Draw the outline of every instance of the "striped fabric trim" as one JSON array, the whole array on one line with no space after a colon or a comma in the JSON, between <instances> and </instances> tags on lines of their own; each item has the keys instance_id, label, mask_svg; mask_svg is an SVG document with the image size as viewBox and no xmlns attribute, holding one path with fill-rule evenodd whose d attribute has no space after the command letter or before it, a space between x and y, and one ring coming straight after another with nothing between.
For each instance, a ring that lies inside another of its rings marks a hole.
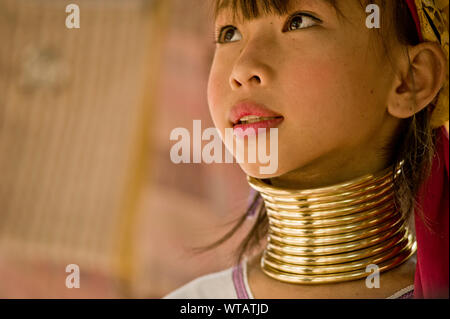
<instances>
[{"instance_id":1,"label":"striped fabric trim","mask_svg":"<svg viewBox=\"0 0 450 319\"><path fill-rule=\"evenodd\" d=\"M243 275L243 270L242 265L241 263L234 267L233 266L232 275L233 282L237 296L238 299L249 299L249 297L246 289L244 280Z\"/></svg>"},{"instance_id":2,"label":"striped fabric trim","mask_svg":"<svg viewBox=\"0 0 450 319\"><path fill-rule=\"evenodd\" d=\"M410 285L398 291L386 299L413 299L414 293L414 285Z\"/></svg>"},{"instance_id":3,"label":"striped fabric trim","mask_svg":"<svg viewBox=\"0 0 450 319\"><path fill-rule=\"evenodd\" d=\"M396 299L414 299L414 290L412 290L399 297Z\"/></svg>"}]
</instances>

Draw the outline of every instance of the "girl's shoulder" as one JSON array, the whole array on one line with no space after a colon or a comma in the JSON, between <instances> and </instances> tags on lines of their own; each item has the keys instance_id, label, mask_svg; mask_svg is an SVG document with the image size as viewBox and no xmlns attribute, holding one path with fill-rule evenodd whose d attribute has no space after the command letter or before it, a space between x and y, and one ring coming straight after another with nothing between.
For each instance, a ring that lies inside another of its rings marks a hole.
<instances>
[{"instance_id":1,"label":"girl's shoulder","mask_svg":"<svg viewBox=\"0 0 450 319\"><path fill-rule=\"evenodd\" d=\"M246 276L246 263L244 260L242 263L224 270L199 277L200 278L195 279L165 296L163 299L230 299L251 298L248 289L248 284Z\"/></svg>"}]
</instances>

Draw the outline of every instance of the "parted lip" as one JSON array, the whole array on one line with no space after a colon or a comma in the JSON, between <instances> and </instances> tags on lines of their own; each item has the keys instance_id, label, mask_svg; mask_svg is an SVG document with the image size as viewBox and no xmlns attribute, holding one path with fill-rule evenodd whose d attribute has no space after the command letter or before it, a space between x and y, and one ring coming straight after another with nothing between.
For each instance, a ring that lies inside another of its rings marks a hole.
<instances>
[{"instance_id":1,"label":"parted lip","mask_svg":"<svg viewBox=\"0 0 450 319\"><path fill-rule=\"evenodd\" d=\"M248 100L244 101L241 101L235 104L232 108L230 112L229 117L230 122L234 125L239 123L241 118L243 117L252 115L262 117L281 117L283 116L269 109L265 105Z\"/></svg>"}]
</instances>

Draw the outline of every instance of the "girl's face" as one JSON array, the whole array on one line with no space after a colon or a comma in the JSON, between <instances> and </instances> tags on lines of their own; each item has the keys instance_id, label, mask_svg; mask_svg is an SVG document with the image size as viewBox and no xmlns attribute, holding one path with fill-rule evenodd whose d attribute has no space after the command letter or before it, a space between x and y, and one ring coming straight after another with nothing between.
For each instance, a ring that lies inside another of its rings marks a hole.
<instances>
[{"instance_id":1,"label":"girl's face","mask_svg":"<svg viewBox=\"0 0 450 319\"><path fill-rule=\"evenodd\" d=\"M232 128L234 124L230 120L230 112L237 102L248 101L264 105L270 110L282 116L283 120L278 126L278 171L271 175L261 175L259 171L260 163L240 163L246 174L260 178L271 178L281 186L283 181L294 186L318 187L383 169L389 164L380 154L382 149L392 137L399 120L387 113L387 98L393 84L394 77L391 64L387 61L375 30L366 27L366 19L368 15L358 1L338 1L343 17L326 1L304 0L291 2L290 13L285 16L263 15L255 19L243 21L233 21L231 10L225 9L219 13L216 23L218 42L208 84L208 101L213 121L223 138L226 128Z\"/></svg>"}]
</instances>

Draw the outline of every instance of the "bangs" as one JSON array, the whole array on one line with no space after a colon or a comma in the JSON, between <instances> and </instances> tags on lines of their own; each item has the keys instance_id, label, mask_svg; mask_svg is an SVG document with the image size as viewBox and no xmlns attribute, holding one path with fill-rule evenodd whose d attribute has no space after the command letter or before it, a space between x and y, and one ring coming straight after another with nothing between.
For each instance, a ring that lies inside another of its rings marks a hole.
<instances>
[{"instance_id":1,"label":"bangs","mask_svg":"<svg viewBox=\"0 0 450 319\"><path fill-rule=\"evenodd\" d=\"M269 14L283 15L287 14L291 5L291 0L216 0L214 14L216 19L221 10L230 9L232 13L234 18L240 16L246 20L256 19L262 15L271 15Z\"/></svg>"},{"instance_id":2,"label":"bangs","mask_svg":"<svg viewBox=\"0 0 450 319\"><path fill-rule=\"evenodd\" d=\"M214 16L217 17L221 11L226 9L230 9L235 19L238 16L242 17L245 20L250 20L258 18L262 15L269 15L273 14L281 16L289 13L291 6L293 1L289 0L215 0ZM324 0L335 8L336 8L335 0Z\"/></svg>"}]
</instances>

